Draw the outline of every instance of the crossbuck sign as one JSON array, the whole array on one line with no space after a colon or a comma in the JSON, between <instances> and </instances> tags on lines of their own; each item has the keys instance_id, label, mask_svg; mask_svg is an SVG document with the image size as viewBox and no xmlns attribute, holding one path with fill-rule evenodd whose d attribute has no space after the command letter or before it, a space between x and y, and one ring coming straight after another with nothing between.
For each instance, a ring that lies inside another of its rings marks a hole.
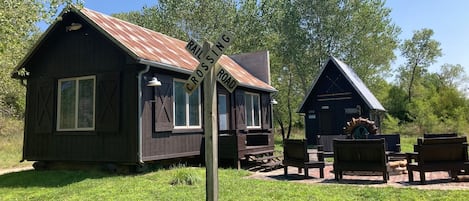
<instances>
[{"instance_id":1,"label":"crossbuck sign","mask_svg":"<svg viewBox=\"0 0 469 201\"><path fill-rule=\"evenodd\" d=\"M206 200L211 201L218 201L218 140L217 117L217 89L216 84L221 78L221 82L225 87L227 86L236 87L237 81L233 83L234 78L229 78L230 75L223 70L218 71L216 76L213 67L224 52L233 41L233 36L228 32L224 32L214 45L212 45L206 41L203 47L197 44L194 40L190 40L186 46L186 49L200 62L196 69L191 75L184 85L186 92L190 94L204 81L204 126L205 148L206 182Z\"/></svg>"},{"instance_id":2,"label":"crossbuck sign","mask_svg":"<svg viewBox=\"0 0 469 201\"><path fill-rule=\"evenodd\" d=\"M224 32L214 45L210 45L209 43L205 42L203 47L201 46L195 41L191 39L186 46L186 50L188 51L200 62L195 71L191 75L184 85L186 92L190 94L198 87L203 80L204 80L205 76L216 63L223 53L231 44L234 39L230 32ZM229 91L232 93L237 86L238 82L228 71L222 68L218 68L216 71L217 80Z\"/></svg>"}]
</instances>

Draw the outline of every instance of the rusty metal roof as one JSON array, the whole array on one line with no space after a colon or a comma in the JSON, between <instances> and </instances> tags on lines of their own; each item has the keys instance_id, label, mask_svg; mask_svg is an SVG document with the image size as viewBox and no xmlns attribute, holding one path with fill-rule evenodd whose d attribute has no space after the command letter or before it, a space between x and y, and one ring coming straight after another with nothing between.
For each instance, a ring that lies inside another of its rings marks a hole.
<instances>
[{"instance_id":1,"label":"rusty metal roof","mask_svg":"<svg viewBox=\"0 0 469 201\"><path fill-rule=\"evenodd\" d=\"M180 71L189 72L194 71L199 63L185 48L187 42L174 38L168 36L158 32L109 16L87 8L73 9L71 10L80 15L91 24L135 58L148 61L152 63L161 64ZM238 80L240 86L264 90L272 92L277 90L273 87L257 78L248 72L241 66L229 57L224 55L219 59L218 63L236 79Z\"/></svg>"}]
</instances>

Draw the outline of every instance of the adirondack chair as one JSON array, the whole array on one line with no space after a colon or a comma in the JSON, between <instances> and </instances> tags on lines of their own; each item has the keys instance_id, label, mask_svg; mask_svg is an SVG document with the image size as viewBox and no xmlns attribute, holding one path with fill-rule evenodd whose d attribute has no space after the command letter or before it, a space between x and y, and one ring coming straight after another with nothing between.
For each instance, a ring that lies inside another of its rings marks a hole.
<instances>
[{"instance_id":1,"label":"adirondack chair","mask_svg":"<svg viewBox=\"0 0 469 201\"><path fill-rule=\"evenodd\" d=\"M387 183L389 176L387 169L387 157L385 151L385 140L381 138L379 139L334 139L333 143L334 149L334 162L333 166L335 175L335 179L338 181L343 179L343 171L371 171L382 172L384 182Z\"/></svg>"},{"instance_id":2,"label":"adirondack chair","mask_svg":"<svg viewBox=\"0 0 469 201\"><path fill-rule=\"evenodd\" d=\"M418 171L420 174L420 184L426 184L425 172L442 171L448 171L452 179L457 181L457 174L463 170L469 170L468 147L466 136L461 137L449 137L427 138L418 138L417 143L414 147L414 152L410 153L407 153L407 166L409 182L413 182L413 171Z\"/></svg>"},{"instance_id":3,"label":"adirondack chair","mask_svg":"<svg viewBox=\"0 0 469 201\"><path fill-rule=\"evenodd\" d=\"M284 175L287 176L288 174L288 166L293 166L298 168L298 173L301 173L301 170L304 169L304 177L307 178L309 177L308 168L319 168L320 172L320 178L324 178L324 170L325 164L323 155L322 151L318 150L317 155L318 160L316 161L310 160L309 154L307 148L307 140L288 139L284 139L283 143L284 147L284 158L283 162L284 170Z\"/></svg>"}]
</instances>

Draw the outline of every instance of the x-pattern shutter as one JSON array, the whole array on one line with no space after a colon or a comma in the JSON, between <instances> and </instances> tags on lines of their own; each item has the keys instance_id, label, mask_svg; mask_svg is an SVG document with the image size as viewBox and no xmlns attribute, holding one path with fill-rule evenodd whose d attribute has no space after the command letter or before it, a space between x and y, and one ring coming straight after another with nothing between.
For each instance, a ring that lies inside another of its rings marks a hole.
<instances>
[{"instance_id":1,"label":"x-pattern shutter","mask_svg":"<svg viewBox=\"0 0 469 201\"><path fill-rule=\"evenodd\" d=\"M242 130L246 129L245 104L245 99L244 92L240 90L236 90L235 95L236 93L236 128Z\"/></svg>"},{"instance_id":2,"label":"x-pattern shutter","mask_svg":"<svg viewBox=\"0 0 469 201\"><path fill-rule=\"evenodd\" d=\"M155 87L155 101L156 99L155 108L155 132L159 132L172 131L173 127L173 88L172 77L164 75L159 75L158 78L162 84L160 87Z\"/></svg>"},{"instance_id":3,"label":"x-pattern shutter","mask_svg":"<svg viewBox=\"0 0 469 201\"><path fill-rule=\"evenodd\" d=\"M105 73L97 75L97 90L96 97L97 103L96 110L97 114L96 119L96 128L98 132L114 132L114 133L119 131L120 119L120 75L117 71L116 73Z\"/></svg>"},{"instance_id":4,"label":"x-pattern shutter","mask_svg":"<svg viewBox=\"0 0 469 201\"><path fill-rule=\"evenodd\" d=\"M270 105L270 96L267 94L261 94L261 98L262 104L261 102L262 108L262 120L262 129L270 129L271 127L271 122L270 115L271 117L270 110L271 112Z\"/></svg>"},{"instance_id":5,"label":"x-pattern shutter","mask_svg":"<svg viewBox=\"0 0 469 201\"><path fill-rule=\"evenodd\" d=\"M54 85L52 79L44 78L36 83L36 95L37 99L36 104L35 133L51 133L53 126L53 102L54 104L53 93Z\"/></svg>"}]
</instances>

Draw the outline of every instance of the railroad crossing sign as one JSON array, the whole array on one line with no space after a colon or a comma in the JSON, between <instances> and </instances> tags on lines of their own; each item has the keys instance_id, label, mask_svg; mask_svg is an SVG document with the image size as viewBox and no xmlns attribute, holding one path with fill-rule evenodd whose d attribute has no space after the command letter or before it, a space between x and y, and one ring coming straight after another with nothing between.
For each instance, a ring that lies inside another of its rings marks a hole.
<instances>
[{"instance_id":1,"label":"railroad crossing sign","mask_svg":"<svg viewBox=\"0 0 469 201\"><path fill-rule=\"evenodd\" d=\"M186 50L188 51L200 62L196 69L185 83L185 89L187 93L191 94L200 84L209 70L215 65L217 61L221 56L224 51L233 41L233 37L230 32L224 32L218 40L214 45L209 45L211 43L205 42L203 46L199 45L195 40L191 39L186 46ZM239 82L226 70L219 67L216 71L217 79L231 94L237 86Z\"/></svg>"},{"instance_id":2,"label":"railroad crossing sign","mask_svg":"<svg viewBox=\"0 0 469 201\"><path fill-rule=\"evenodd\" d=\"M234 89L238 86L238 80L235 79L228 71L221 67L219 68L218 68L216 73L217 79L217 81L221 83L230 93L233 93Z\"/></svg>"},{"instance_id":3,"label":"railroad crossing sign","mask_svg":"<svg viewBox=\"0 0 469 201\"><path fill-rule=\"evenodd\" d=\"M191 39L186 46L186 49L200 62L195 71L191 75L184 85L186 92L190 94L204 81L204 127L205 145L206 179L206 200L210 201L214 201L218 200L218 140L217 117L217 96L216 77L220 77L229 86L233 86L232 81L230 81L235 79L228 80L228 75L225 75L225 71L218 71L219 76L216 75L213 67L224 52L232 42L234 37L228 32L224 32L216 43L212 45L208 42L204 42L204 47L198 45L195 41Z\"/></svg>"}]
</instances>

